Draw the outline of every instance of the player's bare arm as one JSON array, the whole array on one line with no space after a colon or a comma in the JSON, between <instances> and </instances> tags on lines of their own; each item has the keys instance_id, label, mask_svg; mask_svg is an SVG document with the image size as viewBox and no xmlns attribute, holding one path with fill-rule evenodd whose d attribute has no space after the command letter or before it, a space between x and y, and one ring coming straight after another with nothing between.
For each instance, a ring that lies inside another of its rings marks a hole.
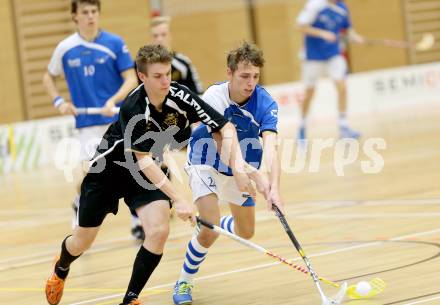
<instances>
[{"instance_id":1,"label":"player's bare arm","mask_svg":"<svg viewBox=\"0 0 440 305\"><path fill-rule=\"evenodd\" d=\"M330 42L334 42L337 40L337 36L332 32L317 28L313 27L309 25L299 25L299 28L302 33L308 35L318 37Z\"/></svg>"},{"instance_id":2,"label":"player's bare arm","mask_svg":"<svg viewBox=\"0 0 440 305\"><path fill-rule=\"evenodd\" d=\"M43 84L47 92L53 101L57 99L59 100L57 106L58 109L61 114L66 115L76 115L76 109L74 105L70 102L67 102L61 97L59 92L56 86L56 77L52 75L51 75L47 70L43 76Z\"/></svg>"},{"instance_id":3,"label":"player's bare arm","mask_svg":"<svg viewBox=\"0 0 440 305\"><path fill-rule=\"evenodd\" d=\"M362 37L359 33L358 34L354 28L349 28L348 31L348 37L350 41L358 44L364 44L365 42L365 40L363 36Z\"/></svg>"},{"instance_id":4,"label":"player's bare arm","mask_svg":"<svg viewBox=\"0 0 440 305\"><path fill-rule=\"evenodd\" d=\"M218 133L214 133L213 136L217 143L221 143L221 145L217 145L217 148L222 161L230 166L233 172L234 177L240 190L249 193L255 200L256 193L250 181L251 179L256 183L258 191L266 198L269 191L269 184L266 178L257 170L245 161L242 155L235 128L232 123L228 123Z\"/></svg>"},{"instance_id":5,"label":"player's bare arm","mask_svg":"<svg viewBox=\"0 0 440 305\"><path fill-rule=\"evenodd\" d=\"M170 181L160 168L160 167L156 165L153 159L150 154L137 153L135 152L136 159L138 160L139 167L147 178L157 187L163 192L173 201L173 205L178 217L185 221L189 219L193 223L195 223L194 209L192 205L187 202L175 189L172 185Z\"/></svg>"},{"instance_id":6,"label":"player's bare arm","mask_svg":"<svg viewBox=\"0 0 440 305\"><path fill-rule=\"evenodd\" d=\"M115 115L113 110L117 102L123 100L127 96L129 92L137 86L138 82L135 70L133 68L125 70L121 74L122 78L125 80L117 92L111 97L107 101L104 106L102 114L111 117Z\"/></svg>"},{"instance_id":7,"label":"player's bare arm","mask_svg":"<svg viewBox=\"0 0 440 305\"><path fill-rule=\"evenodd\" d=\"M283 203L280 196L280 181L281 169L279 157L278 152L278 144L277 133L270 131L265 131L262 133L263 141L263 159L268 170L270 188L269 195L267 199L267 206L268 210L272 210L272 204L275 204L279 209L283 211L284 204Z\"/></svg>"}]
</instances>

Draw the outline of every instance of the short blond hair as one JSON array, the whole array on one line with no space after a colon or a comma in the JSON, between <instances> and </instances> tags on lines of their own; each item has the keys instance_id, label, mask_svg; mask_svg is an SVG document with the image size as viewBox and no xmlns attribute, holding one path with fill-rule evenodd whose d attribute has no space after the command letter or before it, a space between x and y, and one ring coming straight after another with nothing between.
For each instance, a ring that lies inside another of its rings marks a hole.
<instances>
[{"instance_id":1,"label":"short blond hair","mask_svg":"<svg viewBox=\"0 0 440 305\"><path fill-rule=\"evenodd\" d=\"M136 62L137 70L143 74L147 75L147 66L154 63L171 64L172 59L173 55L169 50L164 47L160 45L149 44L144 46L139 49L136 58Z\"/></svg>"},{"instance_id":2,"label":"short blond hair","mask_svg":"<svg viewBox=\"0 0 440 305\"><path fill-rule=\"evenodd\" d=\"M162 24L166 24L170 25L171 21L171 18L168 16L155 16L157 17L153 17L150 22L150 28L153 28L157 26Z\"/></svg>"}]
</instances>

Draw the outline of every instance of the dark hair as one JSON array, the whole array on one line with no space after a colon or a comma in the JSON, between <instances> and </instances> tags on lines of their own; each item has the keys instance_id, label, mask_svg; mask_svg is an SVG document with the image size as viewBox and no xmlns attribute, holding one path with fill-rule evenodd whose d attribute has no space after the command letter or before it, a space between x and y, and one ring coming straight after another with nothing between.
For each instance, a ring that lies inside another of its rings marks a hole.
<instances>
[{"instance_id":1,"label":"dark hair","mask_svg":"<svg viewBox=\"0 0 440 305\"><path fill-rule=\"evenodd\" d=\"M136 58L136 62L137 70L142 73L147 74L147 65L157 63L165 63L163 64L171 63L173 56L171 52L166 48L160 45L153 44L143 46L139 49Z\"/></svg>"},{"instance_id":2,"label":"dark hair","mask_svg":"<svg viewBox=\"0 0 440 305\"><path fill-rule=\"evenodd\" d=\"M227 55L227 67L233 71L237 70L237 65L241 62L249 63L257 67L263 67L265 61L263 57L263 52L254 44L244 41L239 47L230 51Z\"/></svg>"},{"instance_id":3,"label":"dark hair","mask_svg":"<svg viewBox=\"0 0 440 305\"><path fill-rule=\"evenodd\" d=\"M86 3L85 4L93 5L97 6L99 11L100 11L101 7L101 1L99 0L72 0L71 3L71 12L72 14L76 14L78 9L78 5Z\"/></svg>"}]
</instances>

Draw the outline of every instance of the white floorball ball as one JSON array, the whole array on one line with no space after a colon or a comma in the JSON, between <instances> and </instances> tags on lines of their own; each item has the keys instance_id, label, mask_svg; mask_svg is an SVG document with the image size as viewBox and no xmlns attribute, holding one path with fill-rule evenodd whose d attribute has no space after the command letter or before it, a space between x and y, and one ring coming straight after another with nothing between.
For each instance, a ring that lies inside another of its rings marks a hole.
<instances>
[{"instance_id":1,"label":"white floorball ball","mask_svg":"<svg viewBox=\"0 0 440 305\"><path fill-rule=\"evenodd\" d=\"M360 281L356 286L356 291L359 295L364 296L365 296L370 292L372 288L370 284L369 283L365 281Z\"/></svg>"}]
</instances>

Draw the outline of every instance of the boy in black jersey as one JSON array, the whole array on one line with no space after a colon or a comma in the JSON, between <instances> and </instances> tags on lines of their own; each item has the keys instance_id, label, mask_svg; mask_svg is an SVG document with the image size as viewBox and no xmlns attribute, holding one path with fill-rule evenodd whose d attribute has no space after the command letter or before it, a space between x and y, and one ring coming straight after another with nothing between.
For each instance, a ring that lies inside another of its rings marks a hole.
<instances>
[{"instance_id":1,"label":"boy in black jersey","mask_svg":"<svg viewBox=\"0 0 440 305\"><path fill-rule=\"evenodd\" d=\"M179 84L184 85L193 92L199 95L203 93L202 85L195 67L189 58L183 54L172 50L172 37L170 28L171 26L171 18L167 16L158 16L151 19L150 26L150 34L152 43L161 45L168 49L171 52L173 57L171 63L171 79ZM145 236L142 227L135 211L131 209L131 215L132 227L131 232L134 237L139 240L144 240ZM182 132L181 136L190 138L191 133L191 129L189 126L185 129L185 133ZM164 172L169 173L169 170L165 163L161 167ZM172 216L175 214L170 211L170 215ZM186 145L182 144L181 146L183 149ZM138 79L139 83L143 82L139 79Z\"/></svg>"},{"instance_id":2,"label":"boy in black jersey","mask_svg":"<svg viewBox=\"0 0 440 305\"><path fill-rule=\"evenodd\" d=\"M164 147L168 145L176 147L187 139L184 130L189 124L201 121L213 132L219 132L223 138L222 147L222 155L233 170L236 181L241 190L255 196L250 179L255 181L260 192L267 195L268 191L268 181L244 161L239 148L235 127L220 114L184 86L171 82L171 66L172 54L164 47L157 45L147 45L140 49L136 59L138 74L143 83L129 94L121 108L118 120L110 126L105 134L94 158L90 163L91 167L82 184L78 217L79 226L62 242L60 258L56 261L53 271L46 283L46 297L49 304L54 305L60 302L70 265L75 260L92 244L107 213L117 214L118 201L121 197L131 209L135 209L141 221L146 237L135 259L131 278L122 305L131 304L141 304L138 296L161 259L165 243L168 236L170 199L174 206L177 216L183 220L195 221L193 206L176 191L162 171L157 161L162 159Z\"/></svg>"}]
</instances>

